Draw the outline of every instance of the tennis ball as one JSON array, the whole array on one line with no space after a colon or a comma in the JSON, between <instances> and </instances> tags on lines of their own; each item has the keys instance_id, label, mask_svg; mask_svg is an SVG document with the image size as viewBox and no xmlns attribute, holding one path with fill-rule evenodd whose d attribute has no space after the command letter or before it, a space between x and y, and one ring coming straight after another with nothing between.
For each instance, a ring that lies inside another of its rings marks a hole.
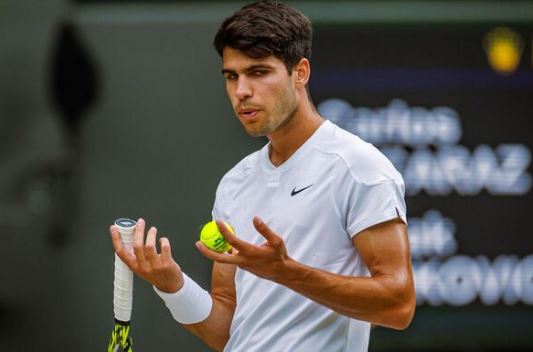
<instances>
[{"instance_id":1,"label":"tennis ball","mask_svg":"<svg viewBox=\"0 0 533 352\"><path fill-rule=\"evenodd\" d=\"M229 251L232 247L224 238L219 229L215 221L210 221L202 227L200 234L200 241L206 246L212 250L221 253ZM224 222L225 225L229 230L233 235L234 233L233 229L228 223Z\"/></svg>"}]
</instances>

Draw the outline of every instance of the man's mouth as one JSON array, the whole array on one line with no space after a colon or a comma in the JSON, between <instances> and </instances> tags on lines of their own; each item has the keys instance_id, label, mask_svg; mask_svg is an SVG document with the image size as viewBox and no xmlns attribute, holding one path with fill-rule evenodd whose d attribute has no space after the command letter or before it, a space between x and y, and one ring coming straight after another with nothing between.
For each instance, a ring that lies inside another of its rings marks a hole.
<instances>
[{"instance_id":1,"label":"man's mouth","mask_svg":"<svg viewBox=\"0 0 533 352\"><path fill-rule=\"evenodd\" d=\"M255 119L259 111L258 109L249 108L245 108L243 109L239 109L238 111L238 115L242 118L246 120L251 120Z\"/></svg>"}]
</instances>

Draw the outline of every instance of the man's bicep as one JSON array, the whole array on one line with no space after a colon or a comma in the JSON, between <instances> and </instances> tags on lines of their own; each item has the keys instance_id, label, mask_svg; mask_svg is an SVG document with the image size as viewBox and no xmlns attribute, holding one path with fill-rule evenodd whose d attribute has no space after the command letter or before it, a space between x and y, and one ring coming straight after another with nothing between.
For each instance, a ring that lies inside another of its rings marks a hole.
<instances>
[{"instance_id":1,"label":"man's bicep","mask_svg":"<svg viewBox=\"0 0 533 352\"><path fill-rule=\"evenodd\" d=\"M370 227L353 236L352 240L360 255L363 261L369 270L372 276L379 275L406 274L410 274L410 250L406 224L400 218L396 218Z\"/></svg>"},{"instance_id":2,"label":"man's bicep","mask_svg":"<svg viewBox=\"0 0 533 352\"><path fill-rule=\"evenodd\" d=\"M412 319L414 313L416 298L410 256L410 250L406 225L400 218L381 223L364 230L354 236L353 241L364 263L372 274L370 280L376 289L373 294L380 298L375 306L377 312L379 312L377 321L380 325L392 327L398 329L403 329L407 327Z\"/></svg>"},{"instance_id":3,"label":"man's bicep","mask_svg":"<svg viewBox=\"0 0 533 352\"><path fill-rule=\"evenodd\" d=\"M236 295L234 280L236 270L236 266L232 264L227 264L214 262L212 270L211 287L211 294L214 299L224 302L224 303L235 307Z\"/></svg>"}]
</instances>

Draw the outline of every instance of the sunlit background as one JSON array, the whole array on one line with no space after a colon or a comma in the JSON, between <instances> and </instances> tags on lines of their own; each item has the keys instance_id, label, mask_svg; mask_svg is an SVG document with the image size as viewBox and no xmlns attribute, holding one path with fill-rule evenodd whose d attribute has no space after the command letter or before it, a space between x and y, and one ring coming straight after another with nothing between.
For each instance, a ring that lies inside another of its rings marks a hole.
<instances>
[{"instance_id":1,"label":"sunlit background","mask_svg":"<svg viewBox=\"0 0 533 352\"><path fill-rule=\"evenodd\" d=\"M266 140L246 137L225 96L219 58L210 43L220 22L245 3L224 1L0 0L0 351L104 351L112 325L113 250L106 230L116 217L143 217L171 239L174 257L186 272L207 288L210 281L210 263L194 247L200 225L209 220L217 183L224 173L244 156L262 146ZM410 234L418 307L410 328L400 332L378 327L371 330L370 351L533 351L533 209L531 153L533 148L533 1L292 1L293 5L309 16L315 25L310 92L321 115L381 148L405 178ZM177 325L148 284L135 280L132 334L136 351L209 351L202 343Z\"/></svg>"}]
</instances>

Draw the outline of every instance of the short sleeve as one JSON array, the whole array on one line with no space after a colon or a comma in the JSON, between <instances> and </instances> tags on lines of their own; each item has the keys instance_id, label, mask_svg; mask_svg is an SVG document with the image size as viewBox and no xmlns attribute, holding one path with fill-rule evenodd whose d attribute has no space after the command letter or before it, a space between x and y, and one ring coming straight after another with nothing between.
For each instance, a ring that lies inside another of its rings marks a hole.
<instances>
[{"instance_id":1,"label":"short sleeve","mask_svg":"<svg viewBox=\"0 0 533 352\"><path fill-rule=\"evenodd\" d=\"M348 190L348 202L346 228L348 234L352 237L364 230L374 225L397 218L401 218L406 224L406 206L404 198L405 189L404 184L402 179L398 179L384 180L374 184L359 183L354 179L350 180Z\"/></svg>"}]
</instances>

